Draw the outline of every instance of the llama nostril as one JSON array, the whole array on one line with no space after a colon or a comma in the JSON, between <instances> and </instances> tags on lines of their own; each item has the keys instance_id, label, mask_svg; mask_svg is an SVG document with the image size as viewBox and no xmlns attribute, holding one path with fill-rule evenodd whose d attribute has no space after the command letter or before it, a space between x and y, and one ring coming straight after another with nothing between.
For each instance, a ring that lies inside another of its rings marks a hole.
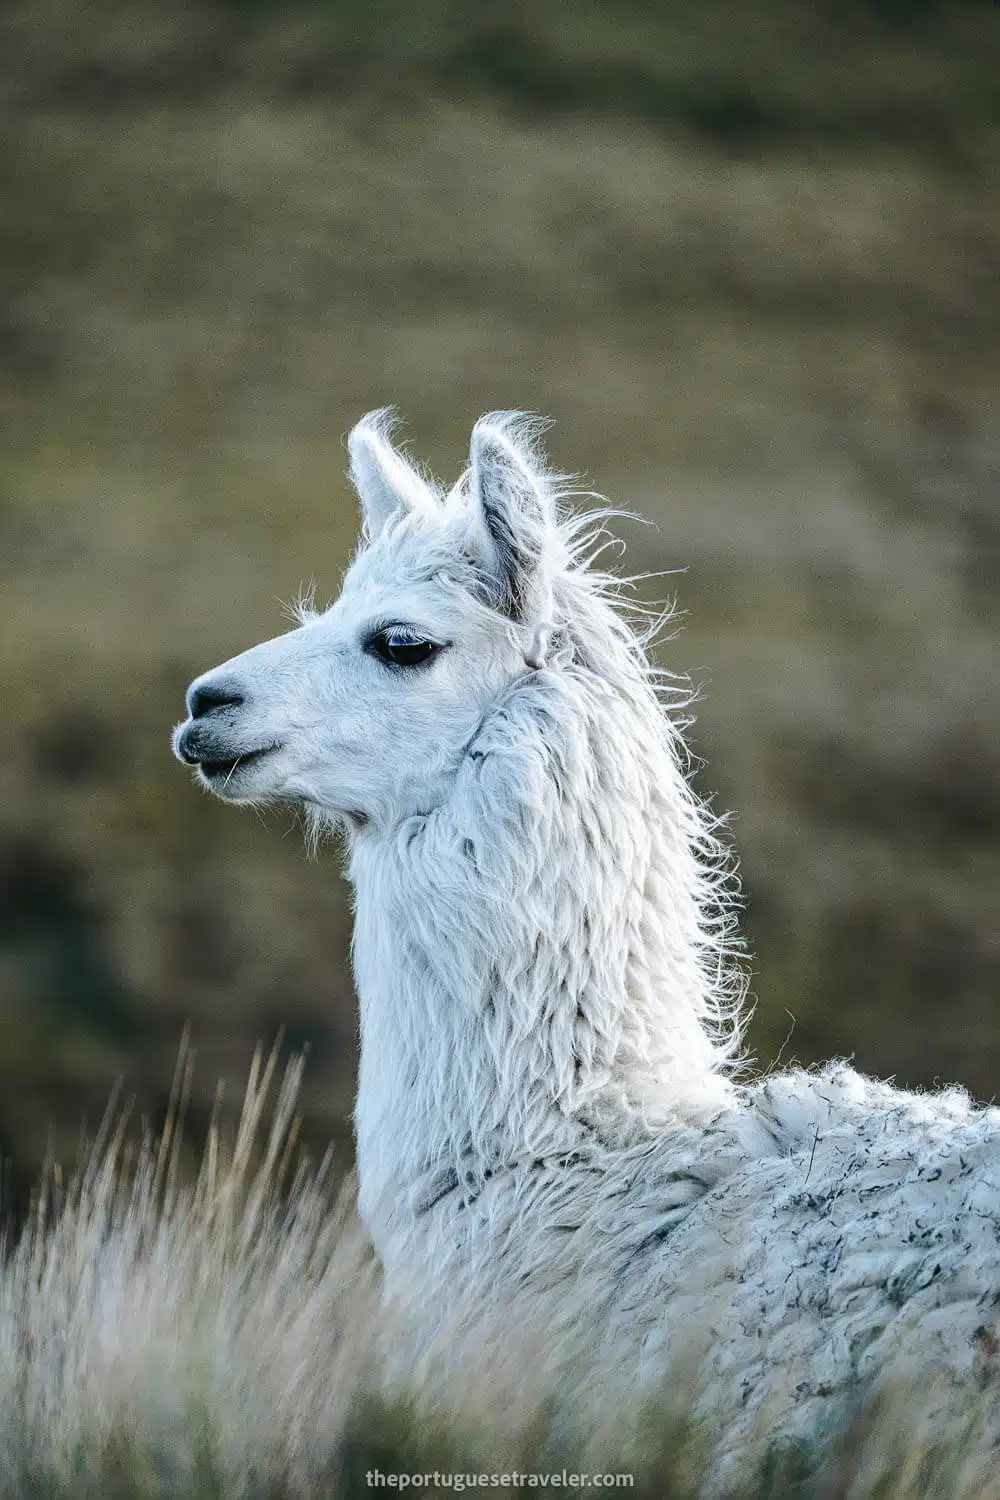
<instances>
[{"instance_id":1,"label":"llama nostril","mask_svg":"<svg viewBox=\"0 0 1000 1500\"><path fill-rule=\"evenodd\" d=\"M245 701L244 694L232 683L198 685L189 690L188 699L189 714L191 719L197 719L215 709L226 707L238 707Z\"/></svg>"}]
</instances>

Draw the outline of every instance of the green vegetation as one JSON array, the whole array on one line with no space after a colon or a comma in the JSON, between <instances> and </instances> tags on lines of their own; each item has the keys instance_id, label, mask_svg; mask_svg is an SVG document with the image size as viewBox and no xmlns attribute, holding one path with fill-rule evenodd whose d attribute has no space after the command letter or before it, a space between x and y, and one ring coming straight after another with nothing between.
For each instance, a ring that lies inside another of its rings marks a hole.
<instances>
[{"instance_id":1,"label":"green vegetation","mask_svg":"<svg viewBox=\"0 0 1000 1500\"><path fill-rule=\"evenodd\" d=\"M674 137L678 132L729 150L901 147L953 165L987 162L995 146L1000 117L996 78L1000 22L991 0L845 0L767 0L743 7L728 0L653 5L636 0L578 0L570 9L556 0L486 0L475 5L433 0L419 7L392 0L376 7L346 0L219 0L215 7L150 7L122 29L120 5L105 6L73 34L74 47L57 47L27 81L31 97L93 107L128 108L168 97L197 100L252 75L270 91L301 101L378 92L388 99L412 103L428 89L471 101L493 100L547 117L572 112L597 119L633 121Z\"/></svg>"},{"instance_id":2,"label":"green vegetation","mask_svg":"<svg viewBox=\"0 0 1000 1500\"><path fill-rule=\"evenodd\" d=\"M758 1010L750 1040L761 1062L855 1052L859 1064L919 1085L954 1077L991 1096L1000 1055L995 999L998 787L996 638L1000 209L996 164L1000 12L986 4L455 7L188 7L120 0L78 7L23 0L0 11L0 547L6 649L0 655L5 734L0 785L0 1135L12 1203L23 1202L54 1124L59 1155L70 1157L82 1114L97 1118L118 1071L155 1124L165 1111L168 1059L190 1019L205 1078L237 1079L253 1042L282 1026L313 1049L303 1105L306 1134L348 1163L355 1013L347 959L349 911L332 852L312 867L288 818L243 819L192 790L166 747L191 675L285 626L278 605L313 575L331 595L357 532L341 437L362 410L395 399L443 474L457 472L471 419L507 404L554 414L553 458L656 525L621 524L629 569L687 569L643 590L677 595L686 617L659 659L705 685L694 735L702 788L732 809L747 891ZM203 1135L212 1097L195 1092L189 1121Z\"/></svg>"},{"instance_id":3,"label":"green vegetation","mask_svg":"<svg viewBox=\"0 0 1000 1500\"><path fill-rule=\"evenodd\" d=\"M750 1041L762 1064L854 1052L860 1065L917 1085L954 1078L992 1096L1000 1057L996 987L1000 691L996 671L1000 342L1000 11L994 4L907 0L677 4L311 4L18 0L0 9L0 702L0 1144L8 1209L24 1211L49 1140L71 1162L82 1115L99 1120L116 1073L154 1131L171 1119L169 1062L187 1020L200 1058L185 1112L191 1143L130 1156L131 1127L53 1215L33 1219L0 1280L0 1497L24 1500L368 1496L365 1471L579 1467L583 1432L601 1469L635 1469L637 1498L683 1500L699 1494L714 1439L694 1419L696 1383L683 1369L646 1424L634 1414L602 1430L543 1391L510 1403L458 1370L434 1415L379 1388L371 1270L332 1184L348 1167L355 1028L347 900L332 851L310 866L290 818L245 819L198 794L169 755L168 736L193 673L285 627L279 604L312 576L331 595L357 533L341 437L364 409L396 400L443 474L458 472L471 419L488 408L523 405L553 414L552 458L656 525L621 524L629 571L685 569L642 590L676 595L685 615L659 659L705 686L693 740L742 855L758 1004ZM734 1488L749 1500L983 1500L995 1494L995 1389L958 1411L904 1381L883 1404L864 1401L817 1452L748 1455ZM252 1043L281 1029L311 1056L297 1106L306 1140L336 1147L325 1175L297 1179L298 1220L285 1217L289 1179L256 1175L259 1096L239 1172L213 1117L213 1079L239 1088Z\"/></svg>"}]
</instances>

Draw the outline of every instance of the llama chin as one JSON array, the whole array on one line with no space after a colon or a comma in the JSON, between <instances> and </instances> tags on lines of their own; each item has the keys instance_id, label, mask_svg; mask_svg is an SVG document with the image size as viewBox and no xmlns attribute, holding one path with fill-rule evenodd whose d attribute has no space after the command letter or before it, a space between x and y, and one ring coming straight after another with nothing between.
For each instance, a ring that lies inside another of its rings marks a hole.
<instances>
[{"instance_id":1,"label":"llama chin","mask_svg":"<svg viewBox=\"0 0 1000 1500\"><path fill-rule=\"evenodd\" d=\"M491 1331L537 1322L571 1381L651 1387L690 1337L712 1330L713 1400L735 1443L766 1408L788 1436L810 1434L901 1354L952 1380L975 1381L983 1346L996 1347L1000 1278L1000 1111L974 1106L960 1090L925 1096L893 1089L840 1064L752 1081L740 1076L744 986L736 927L738 895L718 823L687 781L676 679L656 675L646 653L658 625L627 607L619 581L591 562L607 512L575 517L539 456L537 423L497 413L475 424L468 467L451 490L440 490L394 446L385 412L369 415L350 434L351 473L364 509L364 539L333 606L196 679L175 744L183 759L200 759L199 745L277 747L245 772L252 799L300 802L314 830L343 828L356 900L354 959L362 1025L356 1124L361 1209L383 1263L388 1294L404 1306L418 1353L441 1337L483 1344Z\"/></svg>"}]
</instances>

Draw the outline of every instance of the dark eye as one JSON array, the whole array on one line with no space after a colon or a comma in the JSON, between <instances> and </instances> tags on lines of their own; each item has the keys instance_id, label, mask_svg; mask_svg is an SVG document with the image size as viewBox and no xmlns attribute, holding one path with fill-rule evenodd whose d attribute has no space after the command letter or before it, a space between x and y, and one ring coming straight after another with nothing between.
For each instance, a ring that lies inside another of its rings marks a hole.
<instances>
[{"instance_id":1,"label":"dark eye","mask_svg":"<svg viewBox=\"0 0 1000 1500\"><path fill-rule=\"evenodd\" d=\"M439 643L423 638L400 627L390 627L373 634L368 644L370 650L383 661L394 666L412 667L424 664L440 651L441 647Z\"/></svg>"}]
</instances>

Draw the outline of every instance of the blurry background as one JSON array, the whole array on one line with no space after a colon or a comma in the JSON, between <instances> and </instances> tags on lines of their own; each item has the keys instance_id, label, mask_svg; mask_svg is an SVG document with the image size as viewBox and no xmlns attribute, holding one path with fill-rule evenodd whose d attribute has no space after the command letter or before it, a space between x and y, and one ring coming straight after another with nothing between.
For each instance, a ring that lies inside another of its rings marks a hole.
<instances>
[{"instance_id":1,"label":"blurry background","mask_svg":"<svg viewBox=\"0 0 1000 1500\"><path fill-rule=\"evenodd\" d=\"M471 421L485 409L517 405L553 415L552 460L657 525L621 524L629 569L684 569L646 592L676 595L687 617L658 658L704 687L694 737L701 789L735 811L759 1004L750 1039L760 1063L843 1054L910 1085L957 1079L992 1097L1000 1065L996 893L1000 815L996 633L1000 451L1000 8L983 0L720 0L361 4L22 0L0 6L0 686L0 1147L9 1160L8 1199L20 1202L53 1130L57 1152L71 1158L82 1116L95 1126L117 1073L153 1123L162 1115L182 1024L190 1019L198 1058L194 1124L203 1124L219 1077L235 1106L255 1039L311 1043L306 1133L348 1160L355 1039L347 899L333 848L310 866L293 818L226 810L195 789L167 745L191 676L285 627L280 605L313 577L330 598L358 531L343 434L373 404L400 403L417 453L450 480L462 468Z\"/></svg>"}]
</instances>

